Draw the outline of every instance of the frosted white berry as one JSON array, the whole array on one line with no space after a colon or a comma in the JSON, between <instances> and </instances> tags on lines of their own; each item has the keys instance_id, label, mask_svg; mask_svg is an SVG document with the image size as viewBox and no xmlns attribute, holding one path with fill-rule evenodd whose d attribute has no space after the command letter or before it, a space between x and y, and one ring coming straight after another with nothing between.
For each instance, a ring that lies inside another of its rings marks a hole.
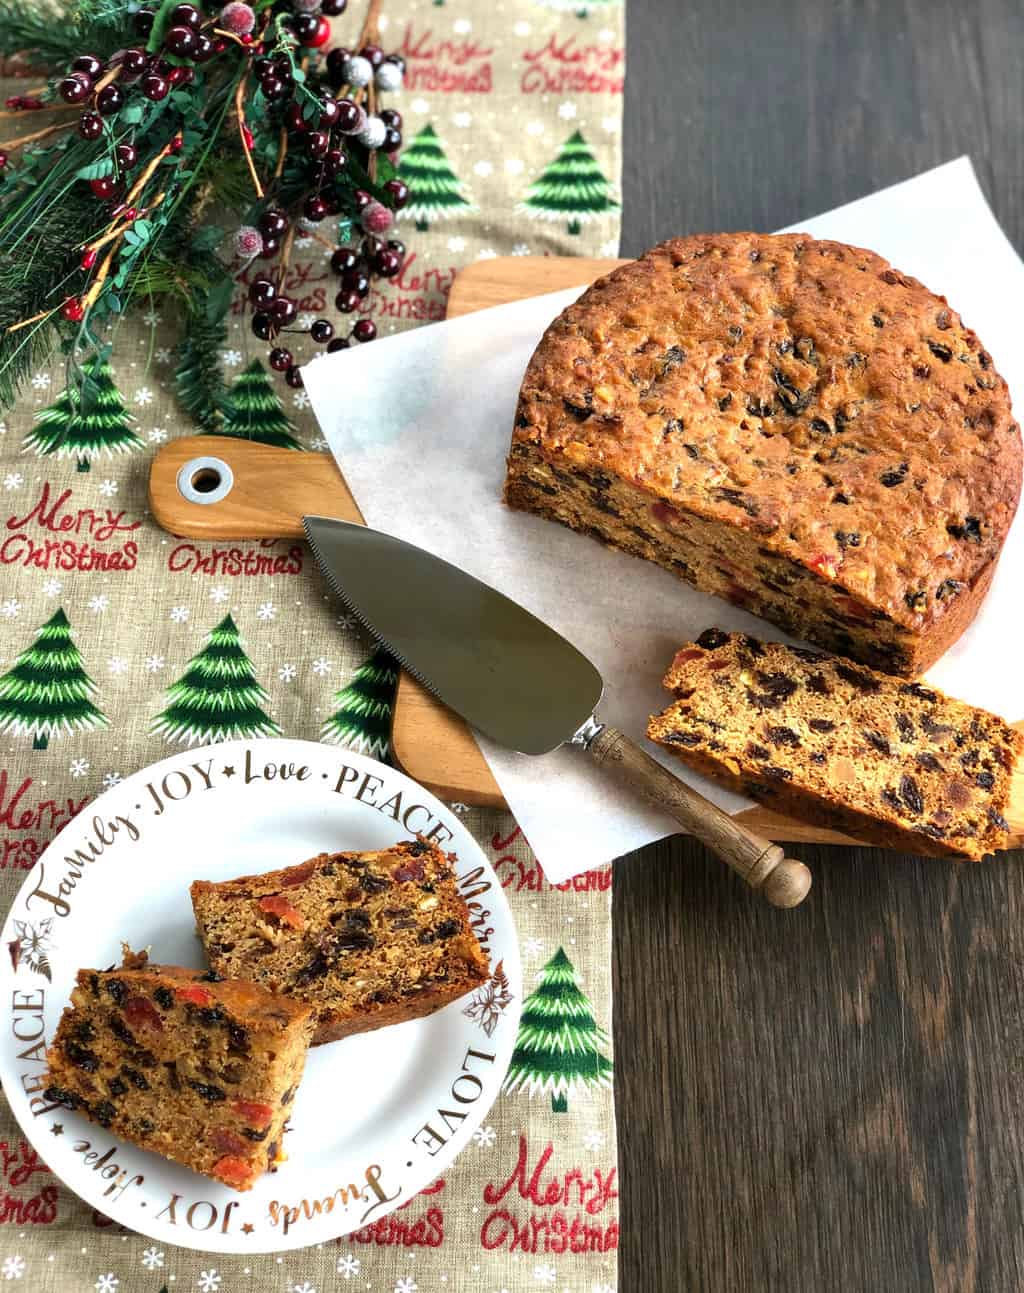
<instances>
[{"instance_id":1,"label":"frosted white berry","mask_svg":"<svg viewBox=\"0 0 1024 1293\"><path fill-rule=\"evenodd\" d=\"M342 67L342 74L344 81L353 86L362 87L368 85L373 77L373 66L367 59L357 55L346 59Z\"/></svg>"},{"instance_id":2,"label":"frosted white berry","mask_svg":"<svg viewBox=\"0 0 1024 1293\"><path fill-rule=\"evenodd\" d=\"M368 116L364 125L357 135L359 142L369 149L376 149L382 146L386 138L387 128L384 122L378 116Z\"/></svg>"},{"instance_id":3,"label":"frosted white berry","mask_svg":"<svg viewBox=\"0 0 1024 1293\"><path fill-rule=\"evenodd\" d=\"M258 255L263 250L263 240L260 231L254 227L243 225L236 231L235 240L235 252L238 257L244 259L250 259Z\"/></svg>"},{"instance_id":4,"label":"frosted white berry","mask_svg":"<svg viewBox=\"0 0 1024 1293\"><path fill-rule=\"evenodd\" d=\"M397 64L384 62L377 68L374 78L377 88L383 92L395 92L401 87L403 78L402 70Z\"/></svg>"},{"instance_id":5,"label":"frosted white berry","mask_svg":"<svg viewBox=\"0 0 1024 1293\"><path fill-rule=\"evenodd\" d=\"M255 25L255 14L252 8L241 0L235 0L222 8L219 20L222 27L235 35L242 36L251 33Z\"/></svg>"}]
</instances>

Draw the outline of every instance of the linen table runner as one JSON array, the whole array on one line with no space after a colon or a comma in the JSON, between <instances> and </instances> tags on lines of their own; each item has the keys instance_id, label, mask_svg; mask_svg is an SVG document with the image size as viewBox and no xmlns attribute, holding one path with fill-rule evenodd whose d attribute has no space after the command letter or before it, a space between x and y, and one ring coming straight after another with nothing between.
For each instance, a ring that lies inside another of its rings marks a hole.
<instances>
[{"instance_id":1,"label":"linen table runner","mask_svg":"<svg viewBox=\"0 0 1024 1293\"><path fill-rule=\"evenodd\" d=\"M283 542L207 543L176 539L158 528L147 513L146 484L151 453L170 438L196 433L171 396L176 320L152 313L121 325L111 365L145 449L76 466L75 459L37 456L24 442L37 416L61 391L61 366L39 370L0 426L0 676L37 641L43 626L68 638L92 681L98 717L92 729L42 737L27 724L0 731L0 891L6 908L44 847L104 787L179 748L172 727L161 720L172 687L215 630L245 652L265 698L266 733L345 744L386 758L386 707L394 687L391 668L327 591L304 544ZM514 1066L508 1087L464 1154L429 1189L390 1216L337 1242L277 1255L228 1257L160 1245L108 1221L59 1184L0 1106L0 1279L15 1288L72 1293L233 1293L250 1288L315 1293L336 1289L397 1293L545 1290L610 1293L616 1285L617 1193L615 1122L611 1087L610 868L591 872L553 889L509 814L465 810L465 819L497 869L521 932L525 994L554 981L589 1003L600 1083L567 1078L568 1092L536 1088L527 1066ZM620 0L395 0L384 5L382 43L407 59L400 108L414 198L396 232L409 249L401 275L372 296L372 313L382 333L443 317L447 292L460 265L499 255L617 255L624 13ZM336 288L320 243L299 239L287 284L310 319L327 307ZM231 377L267 348L252 337L239 299L223 357ZM326 450L303 393L275 384L304 451ZM338 40L354 41L362 8L356 3L335 25ZM597 201L592 186L564 181L567 172L608 187ZM434 177L416 199L416 170Z\"/></svg>"}]
</instances>

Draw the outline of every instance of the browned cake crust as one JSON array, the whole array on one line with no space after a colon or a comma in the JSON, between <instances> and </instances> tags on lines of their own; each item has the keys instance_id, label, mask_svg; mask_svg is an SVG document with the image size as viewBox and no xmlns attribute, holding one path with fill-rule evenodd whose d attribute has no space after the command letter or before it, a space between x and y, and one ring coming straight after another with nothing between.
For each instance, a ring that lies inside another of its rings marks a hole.
<instances>
[{"instance_id":1,"label":"browned cake crust","mask_svg":"<svg viewBox=\"0 0 1024 1293\"><path fill-rule=\"evenodd\" d=\"M301 998L315 1009L314 1045L426 1015L486 982L489 972L487 959L470 926L468 908L458 892L451 860L433 843L415 839L378 852L322 854L299 865L273 872L217 883L197 881L190 887L197 925L211 964L226 976L248 978L273 991Z\"/></svg>"},{"instance_id":2,"label":"browned cake crust","mask_svg":"<svg viewBox=\"0 0 1024 1293\"><path fill-rule=\"evenodd\" d=\"M221 981L215 973L170 966L148 965L145 953L127 955L123 968L107 972L82 969L47 1056L50 1084L47 1097L81 1113L126 1140L243 1191L282 1158L282 1136L302 1074L312 1026L311 1012L306 1004L277 997L248 982Z\"/></svg>"},{"instance_id":3,"label":"browned cake crust","mask_svg":"<svg viewBox=\"0 0 1024 1293\"><path fill-rule=\"evenodd\" d=\"M870 251L796 235L738 233L673 239L595 283L549 327L533 356L522 385L504 491L508 504L547 516L650 560L802 637L902 676L925 670L968 626L984 596L1018 503L1021 486L1021 443L1005 384L979 340L944 300Z\"/></svg>"},{"instance_id":4,"label":"browned cake crust","mask_svg":"<svg viewBox=\"0 0 1024 1293\"><path fill-rule=\"evenodd\" d=\"M1024 752L1024 736L997 716L952 699L921 683L909 683L818 652L710 629L679 650L663 682L677 698L661 715L650 718L647 735L695 768L782 811L882 845L924 855L976 859L1008 845L1007 811L1014 767Z\"/></svg>"}]
</instances>

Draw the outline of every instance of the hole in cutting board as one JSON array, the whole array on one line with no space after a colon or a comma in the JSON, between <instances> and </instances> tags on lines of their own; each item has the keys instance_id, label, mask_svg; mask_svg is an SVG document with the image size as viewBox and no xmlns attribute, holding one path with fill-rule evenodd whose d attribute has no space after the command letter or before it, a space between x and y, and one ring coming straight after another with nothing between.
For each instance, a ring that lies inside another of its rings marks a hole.
<instances>
[{"instance_id":1,"label":"hole in cutting board","mask_svg":"<svg viewBox=\"0 0 1024 1293\"><path fill-rule=\"evenodd\" d=\"M221 483L221 475L216 469L208 467L199 470L193 474L190 483L194 490L202 494L207 494L215 490Z\"/></svg>"},{"instance_id":2,"label":"hole in cutting board","mask_svg":"<svg viewBox=\"0 0 1024 1293\"><path fill-rule=\"evenodd\" d=\"M204 505L218 502L225 498L233 487L234 481L232 469L224 460L212 456L192 459L181 467L177 476L177 486L180 494L187 501Z\"/></svg>"}]
</instances>

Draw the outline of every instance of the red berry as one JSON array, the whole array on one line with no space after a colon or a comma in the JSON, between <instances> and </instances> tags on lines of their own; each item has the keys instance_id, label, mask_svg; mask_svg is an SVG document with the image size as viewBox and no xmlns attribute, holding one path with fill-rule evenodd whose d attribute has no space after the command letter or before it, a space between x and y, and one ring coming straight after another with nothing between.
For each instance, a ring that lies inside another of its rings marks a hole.
<instances>
[{"instance_id":1,"label":"red berry","mask_svg":"<svg viewBox=\"0 0 1024 1293\"><path fill-rule=\"evenodd\" d=\"M330 148L323 160L323 164L326 176L331 179L340 172L345 166L347 162L347 158L340 148Z\"/></svg>"},{"instance_id":2,"label":"red berry","mask_svg":"<svg viewBox=\"0 0 1024 1293\"><path fill-rule=\"evenodd\" d=\"M329 149L329 136L324 131L311 131L304 136L303 143L305 150L311 157L318 158L325 157Z\"/></svg>"},{"instance_id":3,"label":"red berry","mask_svg":"<svg viewBox=\"0 0 1024 1293\"><path fill-rule=\"evenodd\" d=\"M88 97L92 90L92 79L83 72L75 72L60 82L58 90L62 99L69 104L81 103Z\"/></svg>"},{"instance_id":4,"label":"red berry","mask_svg":"<svg viewBox=\"0 0 1024 1293\"><path fill-rule=\"evenodd\" d=\"M260 87L265 98L272 101L282 98L286 92L286 86L284 81L274 73L263 78L260 83Z\"/></svg>"},{"instance_id":5,"label":"red berry","mask_svg":"<svg viewBox=\"0 0 1024 1293\"><path fill-rule=\"evenodd\" d=\"M99 77L103 69L103 62L93 54L84 54L75 58L71 65L72 72L81 71L94 80Z\"/></svg>"},{"instance_id":6,"label":"red berry","mask_svg":"<svg viewBox=\"0 0 1024 1293\"><path fill-rule=\"evenodd\" d=\"M171 85L182 85L189 84L194 80L195 74L194 68L188 65L178 65L173 67L169 70L167 79Z\"/></svg>"},{"instance_id":7,"label":"red berry","mask_svg":"<svg viewBox=\"0 0 1024 1293\"><path fill-rule=\"evenodd\" d=\"M10 96L5 99L5 107L9 110L17 110L21 107L22 101L21 96Z\"/></svg>"},{"instance_id":8,"label":"red berry","mask_svg":"<svg viewBox=\"0 0 1024 1293\"><path fill-rule=\"evenodd\" d=\"M114 196L117 188L116 182L111 176L106 176L90 181L90 187L94 195L102 200L106 200Z\"/></svg>"},{"instance_id":9,"label":"red berry","mask_svg":"<svg viewBox=\"0 0 1024 1293\"><path fill-rule=\"evenodd\" d=\"M270 367L279 372L284 372L293 365L293 357L290 351L285 348L278 347L270 351L269 356Z\"/></svg>"},{"instance_id":10,"label":"red berry","mask_svg":"<svg viewBox=\"0 0 1024 1293\"><path fill-rule=\"evenodd\" d=\"M353 313L359 306L361 298L356 292L348 290L342 290L335 296L335 305L339 312L344 313Z\"/></svg>"},{"instance_id":11,"label":"red berry","mask_svg":"<svg viewBox=\"0 0 1024 1293\"><path fill-rule=\"evenodd\" d=\"M406 252L406 248L404 243L397 239L389 239L386 245L388 249L397 253L400 257L404 259Z\"/></svg>"},{"instance_id":12,"label":"red berry","mask_svg":"<svg viewBox=\"0 0 1024 1293\"><path fill-rule=\"evenodd\" d=\"M170 17L170 23L176 25L185 25L198 30L201 23L201 15L199 11L194 5L187 3L180 3L172 11Z\"/></svg>"},{"instance_id":13,"label":"red berry","mask_svg":"<svg viewBox=\"0 0 1024 1293\"><path fill-rule=\"evenodd\" d=\"M322 13L330 17L340 16L345 10L347 6L347 0L322 0L321 7Z\"/></svg>"},{"instance_id":14,"label":"red berry","mask_svg":"<svg viewBox=\"0 0 1024 1293\"><path fill-rule=\"evenodd\" d=\"M369 293L370 287L370 278L361 267L346 271L342 276L341 285L343 291L354 292L360 299L364 299Z\"/></svg>"},{"instance_id":15,"label":"red berry","mask_svg":"<svg viewBox=\"0 0 1024 1293\"><path fill-rule=\"evenodd\" d=\"M350 343L348 338L333 338L327 346L327 353L334 353L340 350L350 348Z\"/></svg>"},{"instance_id":16,"label":"red berry","mask_svg":"<svg viewBox=\"0 0 1024 1293\"><path fill-rule=\"evenodd\" d=\"M334 330L332 324L327 319L318 319L311 325L310 332L312 340L318 344L324 344L332 338Z\"/></svg>"},{"instance_id":17,"label":"red berry","mask_svg":"<svg viewBox=\"0 0 1024 1293\"><path fill-rule=\"evenodd\" d=\"M370 319L366 318L361 318L353 327L352 335L356 341L363 343L371 341L377 337L377 328L374 322Z\"/></svg>"},{"instance_id":18,"label":"red berry","mask_svg":"<svg viewBox=\"0 0 1024 1293\"><path fill-rule=\"evenodd\" d=\"M318 222L324 219L327 214L327 204L325 200L319 196L310 196L306 201L303 208L306 219L312 222Z\"/></svg>"},{"instance_id":19,"label":"red berry","mask_svg":"<svg viewBox=\"0 0 1024 1293\"><path fill-rule=\"evenodd\" d=\"M216 52L214 40L204 32L197 34L196 43L192 56L193 61L199 65L210 60Z\"/></svg>"},{"instance_id":20,"label":"red berry","mask_svg":"<svg viewBox=\"0 0 1024 1293\"><path fill-rule=\"evenodd\" d=\"M286 370L285 375L285 380L290 387L299 388L303 387L303 380L301 371L298 367L293 365Z\"/></svg>"},{"instance_id":21,"label":"red berry","mask_svg":"<svg viewBox=\"0 0 1024 1293\"><path fill-rule=\"evenodd\" d=\"M90 270L95 264L97 259L98 253L94 248L88 248L82 256L80 264L82 269L86 271Z\"/></svg>"},{"instance_id":22,"label":"red berry","mask_svg":"<svg viewBox=\"0 0 1024 1293\"><path fill-rule=\"evenodd\" d=\"M279 295L275 299L270 307L270 314L276 325L286 325L294 320L297 310L295 301L291 298Z\"/></svg>"},{"instance_id":23,"label":"red berry","mask_svg":"<svg viewBox=\"0 0 1024 1293\"><path fill-rule=\"evenodd\" d=\"M361 109L352 100L346 99L336 100L338 107L338 115L335 123L340 131L345 134L352 134L361 128L364 115Z\"/></svg>"},{"instance_id":24,"label":"red berry","mask_svg":"<svg viewBox=\"0 0 1024 1293\"><path fill-rule=\"evenodd\" d=\"M393 127L387 127L385 131L384 139L381 146L382 150L389 154L397 152L402 147L402 135L400 131Z\"/></svg>"},{"instance_id":25,"label":"red berry","mask_svg":"<svg viewBox=\"0 0 1024 1293\"><path fill-rule=\"evenodd\" d=\"M253 315L251 322L251 330L256 337L262 340L268 340L273 334L275 330L272 320L268 314L261 312Z\"/></svg>"},{"instance_id":26,"label":"red berry","mask_svg":"<svg viewBox=\"0 0 1024 1293\"><path fill-rule=\"evenodd\" d=\"M124 92L118 85L113 83L104 87L98 94L96 98L96 105L99 112L104 116L110 116L116 114L124 104Z\"/></svg>"},{"instance_id":27,"label":"red berry","mask_svg":"<svg viewBox=\"0 0 1024 1293\"><path fill-rule=\"evenodd\" d=\"M131 48L125 51L121 59L121 66L125 76L133 78L139 76L146 70L148 63L145 51L137 48Z\"/></svg>"},{"instance_id":28,"label":"red berry","mask_svg":"<svg viewBox=\"0 0 1024 1293\"><path fill-rule=\"evenodd\" d=\"M98 114L91 112L84 112L80 118L78 126L80 136L88 140L94 140L99 138L103 131L102 121Z\"/></svg>"},{"instance_id":29,"label":"red berry","mask_svg":"<svg viewBox=\"0 0 1024 1293\"><path fill-rule=\"evenodd\" d=\"M249 292L249 298L252 304L259 309L264 309L270 306L278 294L276 286L272 280L264 275L254 279L250 285Z\"/></svg>"},{"instance_id":30,"label":"red berry","mask_svg":"<svg viewBox=\"0 0 1024 1293\"><path fill-rule=\"evenodd\" d=\"M399 179L391 179L383 186L390 199L391 206L396 210L400 210L407 204L410 195L409 186Z\"/></svg>"},{"instance_id":31,"label":"red berry","mask_svg":"<svg viewBox=\"0 0 1024 1293\"><path fill-rule=\"evenodd\" d=\"M170 88L167 79L155 73L149 73L142 78L141 85L141 91L144 96L151 101L160 101L166 98Z\"/></svg>"},{"instance_id":32,"label":"red berry","mask_svg":"<svg viewBox=\"0 0 1024 1293\"><path fill-rule=\"evenodd\" d=\"M395 277L399 274L402 266L402 258L395 252L384 248L374 257L373 268L380 277L388 279Z\"/></svg>"},{"instance_id":33,"label":"red berry","mask_svg":"<svg viewBox=\"0 0 1024 1293\"><path fill-rule=\"evenodd\" d=\"M331 34L331 27L327 18L321 15L317 21L317 28L313 38L302 42L306 47L315 48L321 48L330 40Z\"/></svg>"},{"instance_id":34,"label":"red berry","mask_svg":"<svg viewBox=\"0 0 1024 1293\"><path fill-rule=\"evenodd\" d=\"M309 130L309 125L304 118L302 106L295 100L287 105L284 114L284 122L289 130L303 132Z\"/></svg>"},{"instance_id":35,"label":"red berry","mask_svg":"<svg viewBox=\"0 0 1024 1293\"><path fill-rule=\"evenodd\" d=\"M178 24L169 28L164 38L164 47L172 53L180 57L187 57L194 51L197 41L197 33L191 26Z\"/></svg>"},{"instance_id":36,"label":"red berry","mask_svg":"<svg viewBox=\"0 0 1024 1293\"><path fill-rule=\"evenodd\" d=\"M136 33L141 36L148 36L152 30L154 19L154 14L152 10L147 8L141 8L136 12L133 23Z\"/></svg>"},{"instance_id":37,"label":"red berry","mask_svg":"<svg viewBox=\"0 0 1024 1293\"><path fill-rule=\"evenodd\" d=\"M356 267L359 261L358 255L351 247L338 247L331 256L331 267L335 273L342 274Z\"/></svg>"},{"instance_id":38,"label":"red berry","mask_svg":"<svg viewBox=\"0 0 1024 1293\"><path fill-rule=\"evenodd\" d=\"M138 158L138 153L136 148L133 144L125 143L117 145L115 152L116 157L119 167L123 170L128 170L133 168L137 164Z\"/></svg>"},{"instance_id":39,"label":"red berry","mask_svg":"<svg viewBox=\"0 0 1024 1293\"><path fill-rule=\"evenodd\" d=\"M84 308L80 300L76 298L68 298L63 304L61 308L61 313L64 319L73 322L80 322L84 316Z\"/></svg>"},{"instance_id":40,"label":"red berry","mask_svg":"<svg viewBox=\"0 0 1024 1293\"><path fill-rule=\"evenodd\" d=\"M400 130L403 123L403 119L401 113L395 109L387 108L380 111L378 115L385 125Z\"/></svg>"},{"instance_id":41,"label":"red berry","mask_svg":"<svg viewBox=\"0 0 1024 1293\"><path fill-rule=\"evenodd\" d=\"M363 47L359 52L360 56L368 61L374 69L379 67L384 60L384 51L378 46L370 44Z\"/></svg>"},{"instance_id":42,"label":"red berry","mask_svg":"<svg viewBox=\"0 0 1024 1293\"><path fill-rule=\"evenodd\" d=\"M319 24L318 15L306 13L299 13L292 16L292 28L296 37L301 45L310 46L317 35Z\"/></svg>"},{"instance_id":43,"label":"red berry","mask_svg":"<svg viewBox=\"0 0 1024 1293\"><path fill-rule=\"evenodd\" d=\"M8 160L8 154L4 151L0 149L0 171L7 167Z\"/></svg>"},{"instance_id":44,"label":"red berry","mask_svg":"<svg viewBox=\"0 0 1024 1293\"><path fill-rule=\"evenodd\" d=\"M263 246L259 256L265 259L271 259L277 254L280 249L280 240L275 237L263 236Z\"/></svg>"},{"instance_id":45,"label":"red berry","mask_svg":"<svg viewBox=\"0 0 1024 1293\"><path fill-rule=\"evenodd\" d=\"M259 229L265 236L279 238L287 232L289 225L288 219L285 213L279 209L271 208L263 213L259 220Z\"/></svg>"},{"instance_id":46,"label":"red berry","mask_svg":"<svg viewBox=\"0 0 1024 1293\"><path fill-rule=\"evenodd\" d=\"M353 192L353 199L357 210L362 211L373 201L372 195L364 190L358 189Z\"/></svg>"},{"instance_id":47,"label":"red berry","mask_svg":"<svg viewBox=\"0 0 1024 1293\"><path fill-rule=\"evenodd\" d=\"M183 137L180 132L171 138L169 147L172 154L175 154L179 152L183 146Z\"/></svg>"}]
</instances>

